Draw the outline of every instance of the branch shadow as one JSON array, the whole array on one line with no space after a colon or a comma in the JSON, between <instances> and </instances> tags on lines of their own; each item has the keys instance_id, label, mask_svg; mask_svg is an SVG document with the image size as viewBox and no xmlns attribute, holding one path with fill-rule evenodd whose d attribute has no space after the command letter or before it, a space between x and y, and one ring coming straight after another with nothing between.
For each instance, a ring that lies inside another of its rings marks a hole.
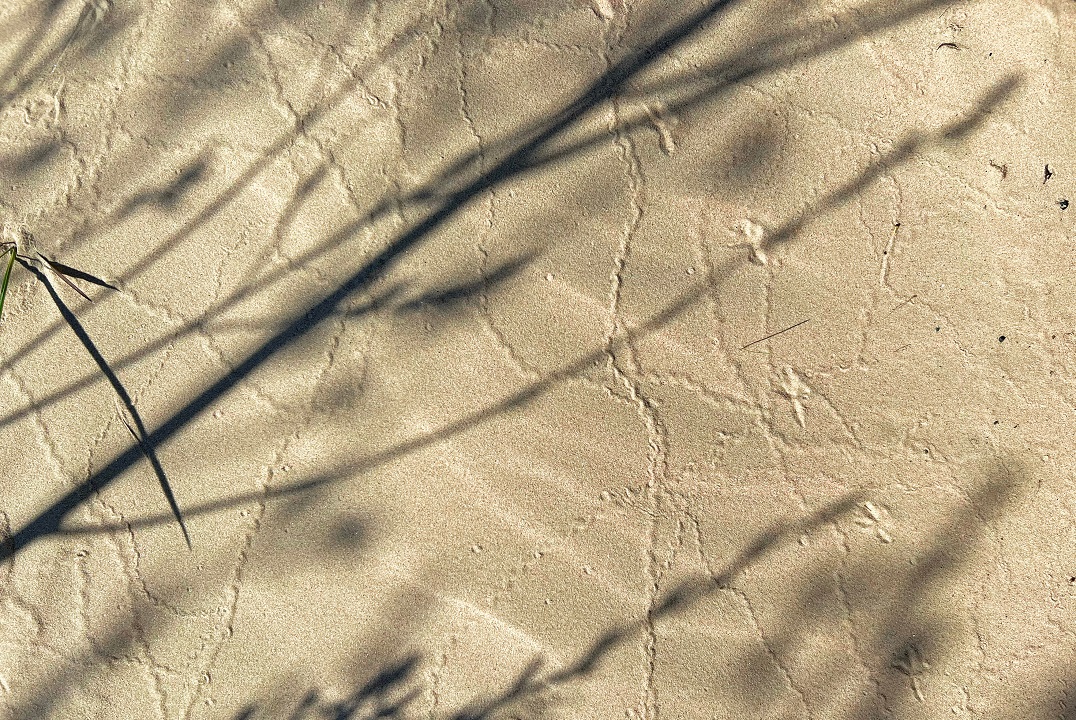
<instances>
[{"instance_id":1,"label":"branch shadow","mask_svg":"<svg viewBox=\"0 0 1076 720\"><path fill-rule=\"evenodd\" d=\"M382 451L336 467L332 474L273 489L271 493L282 495L305 491L324 483L337 482L380 466L402 456L444 441L540 397L562 382L580 374L605 357L610 348L602 346L585 353L510 396L433 431L396 444ZM154 443L163 442L291 339L309 330L314 322L337 312L336 307L351 289L345 285L249 357L232 372L205 390L150 435ZM702 298L714 292L722 280L750 261L746 259L726 261L709 277L691 287L653 316L640 322L614 341L612 350L628 347L635 341L659 330ZM64 518L78 505L93 494L94 488L84 483L60 499L21 529L14 538L15 547L20 547L38 538L55 533L85 534L95 531L90 525L64 525ZM839 204L835 198L849 198L876 178L883 168L893 169L888 156L884 156L786 224L775 233L773 243L786 243L808 219ZM930 135L899 144L897 148L916 147L920 149L950 139L953 126L967 132L981 122L993 103L1013 92L1020 82L1015 78L1005 78L956 124L944 127ZM91 480L101 487L112 481L138 458L137 448L131 448L99 471ZM358 284L370 279L394 257L391 247L388 254L376 259L352 279ZM187 514L204 514L226 507L229 501L214 501L189 508ZM385 306L385 295L352 312L360 314ZM159 524L162 518L129 519L130 527ZM96 530L103 532L115 530L118 526L102 525ZM249 502L249 495L237 495L235 503ZM905 161L910 153L903 151L898 157ZM399 288L391 288L389 296L395 295ZM7 557L0 552L0 561Z\"/></svg>"},{"instance_id":2,"label":"branch shadow","mask_svg":"<svg viewBox=\"0 0 1076 720\"><path fill-rule=\"evenodd\" d=\"M924 553L917 555L911 568L882 576L869 555L852 555L846 540L831 549L844 557L838 575L862 583L894 584L888 595L896 600L889 606L876 607L870 598L848 592L845 602L865 616L868 629L850 630L871 674L865 686L847 694L845 686L858 681L847 676L828 678L812 675L811 697L846 697L842 706L825 710L826 717L860 720L922 710L924 670L945 663L954 641L946 626L960 610L939 611L924 600L978 574L972 559L1010 507L1033 485L1022 469L1014 469L1004 458L994 458L991 468L955 511L927 534ZM545 717L528 709L550 705L544 699L569 685L593 678L616 649L640 638L644 631L658 632L664 621L678 618L690 628L691 612L703 612L703 602L717 595L742 596L749 592L738 584L749 570L762 570L770 556L791 557L784 552L805 536L827 528L846 534L841 528L854 527L853 514L872 495L852 491L795 521L776 523L762 532L720 572L682 580L660 594L644 616L607 627L575 659L548 670L546 659L538 654L525 663L503 691L487 694L477 689L475 699L458 710L425 714L450 720L490 720L501 717ZM813 611L820 584L833 584L832 570L823 560L815 578L782 603L781 629L770 632L770 653L735 655L708 633L697 634L694 650L737 672L745 708L786 716L779 703L808 703L790 685L785 696L770 696L756 685L760 667L794 657L819 651L804 642L816 629L837 621ZM390 666L342 703L323 702L316 687L310 690L289 718L361 718L394 717L422 695L427 680L417 672L421 658L412 655L404 662ZM249 703L239 716L267 720L276 716L261 712L258 703ZM783 572L802 577L810 571L810 559L801 566ZM848 660L839 642L821 651ZM674 698L668 713L699 711L700 707L678 706ZM706 684L706 677L695 677L697 683ZM813 708L804 704L803 711L810 715Z\"/></svg>"},{"instance_id":3,"label":"branch shadow","mask_svg":"<svg viewBox=\"0 0 1076 720\"><path fill-rule=\"evenodd\" d=\"M402 313L415 311L430 307L441 309L452 307L505 283L529 265L540 255L540 251L532 250L523 253L491 269L481 278L474 281L458 284L448 288L426 292L397 306L396 311Z\"/></svg>"},{"instance_id":4,"label":"branch shadow","mask_svg":"<svg viewBox=\"0 0 1076 720\"><path fill-rule=\"evenodd\" d=\"M518 713L521 706L552 688L592 676L611 652L637 635L646 627L663 617L685 610L711 594L727 590L732 582L749 567L760 562L768 555L806 532L834 522L855 507L865 497L859 493L850 493L797 521L776 524L761 534L718 575L684 580L668 591L646 617L621 623L603 631L577 659L564 667L541 673L547 662L540 656L532 658L504 691L476 701L464 708L443 717L449 720L490 720L508 709ZM344 701L322 702L318 688L312 688L299 703L289 720L321 718L336 720L353 720L395 717L423 695L422 681L417 670L422 657L411 655L401 662L391 665L356 690ZM236 717L266 720L274 716L260 713L258 703L248 703Z\"/></svg>"},{"instance_id":5,"label":"branch shadow","mask_svg":"<svg viewBox=\"0 0 1076 720\"><path fill-rule=\"evenodd\" d=\"M7 67L0 68L0 108L48 77L70 54L76 58L90 50L107 44L110 39L119 34L130 19L123 14L112 12L112 0L87 0L71 3L64 0L49 0L32 4L37 10L38 17L29 21L31 27L17 46ZM63 13L71 5L81 6L72 24L65 30L58 25Z\"/></svg>"},{"instance_id":6,"label":"branch shadow","mask_svg":"<svg viewBox=\"0 0 1076 720\"><path fill-rule=\"evenodd\" d=\"M691 38L703 25L716 19L734 2L727 0L711 3L661 34L654 43L628 55L594 81L578 98L546 120L521 128L500 143L490 143L449 163L443 171L402 197L388 197L283 268L260 275L256 283L239 289L215 304L212 313L219 314L250 297L260 287L283 280L292 269L309 264L400 205L420 209L431 202L440 203L419 222L393 242L367 268L344 283L355 290L387 270L395 260L478 195L509 180L569 158L609 139L604 129L549 150L547 149L592 111L627 89L630 79L650 67L673 47ZM870 6L871 11L854 14L867 30L852 33L825 31L815 26L796 35L808 38L808 46L772 60L772 65L755 58L756 47L749 47L724 66L719 80L696 87L668 107L677 112L712 98L722 91L766 71L775 70L854 42L868 32L877 32L948 3L948 0L927 0L895 8L879 2ZM355 70L356 79L346 84L334 96L298 119L298 129L277 139L235 181L197 215L160 244L158 250L133 264L122 277L113 279L120 287L147 269L180 240L222 211L266 168L274 157L293 144L303 128L319 121L357 87L366 67ZM185 324L170 335L116 362L122 368L175 339L204 328L210 316ZM10 362L16 362L44 342L59 326L51 325L13 353ZM49 395L40 402L46 404L95 382L88 375ZM621 130L627 132L650 122L645 111L623 118ZM390 56L401 48L402 41L420 30L414 25L389 44L383 55ZM27 408L0 418L0 427L26 414Z\"/></svg>"},{"instance_id":7,"label":"branch shadow","mask_svg":"<svg viewBox=\"0 0 1076 720\"><path fill-rule=\"evenodd\" d=\"M352 293L381 276L396 260L478 194L533 165L534 152L563 132L571 123L621 88L634 73L642 70L676 43L690 36L698 25L721 11L727 3L716 3L665 33L651 46L631 56L608 71L579 99L488 171L449 196L423 220L404 233L332 293L250 355L229 374L208 388L145 440L152 448L168 439L209 405L278 351L306 333L315 325L336 312ZM34 519L17 537L17 545L57 530L60 519L91 494L89 482ZM942 133L947 136L968 132L980 122L990 103L999 101L1016 87L1018 79L1012 76L1001 83L963 119ZM283 140L278 142L199 217L203 217L222 206L238 193L238 188L255 176L268 157L288 143ZM818 208L822 211L842 202L887 166L884 158L866 173L848 183ZM102 488L114 479L139 456L141 448L132 447L103 469L95 479ZM120 368L178 336L204 326L204 320L200 320L126 358L121 358L115 365ZM82 378L40 400L35 406L40 407L94 382L95 378ZM768 243L784 242L804 222L802 217L788 223ZM319 247L332 247L371 218L367 217L350 225ZM926 143L921 138L904 144L894 161L902 160ZM9 423L31 411L26 408L4 417L0 424ZM54 330L48 329L36 340L20 349L13 361ZM917 13L938 3L919 3L912 7ZM228 300L233 303L246 293L239 292ZM684 307L679 301L672 307Z\"/></svg>"},{"instance_id":8,"label":"branch shadow","mask_svg":"<svg viewBox=\"0 0 1076 720\"><path fill-rule=\"evenodd\" d=\"M113 371L132 359L126 358L110 366L102 357L75 316L45 282L62 315L132 414L143 438L0 544L0 562L12 558L18 550L47 535L107 532L121 527L65 525L65 520L73 509L118 477L145 454L145 447L157 448L250 373L322 321L345 312L360 314L386 307L385 295L358 311L341 310L353 294L372 285L403 256L481 192L534 169L561 160L605 138L596 135L553 152L539 153L593 108L624 91L629 80L731 3L715 3L659 37L652 45L615 66L575 102L542 126L520 132L528 140L502 148L502 159L471 180L466 169L478 164L477 159L450 167L439 180L457 190L434 191L435 182L405 199L416 204L433 200L440 204L339 286L242 361L231 372L202 391L152 433L147 432ZM575 376L608 350L600 347L510 397L444 427L338 469L336 473L259 494L262 499L299 493L362 471L453 436L534 399L562 381ZM522 671L516 682L501 694L461 711L455 718L487 718L554 685L590 675L611 650L641 628L640 621L617 626L600 636L586 654L568 668L540 677L541 662L537 660ZM844 203L882 171L934 142L961 136L979 125L985 113L1015 89L1019 82L1015 77L1001 83L961 120L931 136L913 139L789 223L767 241L774 244L788 242L806 219ZM656 618L690 606L696 599L723 587L744 568L794 535L786 528L775 528L762 536L723 575L676 587L656 608ZM413 672L414 661L385 670L388 680L367 691L361 688L349 702L335 706L336 717L358 717L390 689L397 690ZM623 336L619 343L658 329L713 290L720 277L711 277ZM481 290L482 284L473 283L419 296L426 302L450 304ZM210 206L220 209L260 172L257 162ZM391 205L385 204L320 245L308 258L336 244ZM242 495L189 508L187 515L207 513L242 501ZM125 528L170 522L172 518L160 516L132 520ZM530 260L521 258L499 269L505 279ZM718 92L712 85L682 102L682 107ZM158 476L172 505L174 517L183 523L162 471ZM78 388L71 384L42 400L48 403ZM835 514L821 514L806 522L834 522ZM402 706L390 704L374 712L398 713ZM144 194L144 202L157 202L168 194ZM310 708L328 709L315 693ZM238 717L254 717L254 707L242 710ZM920 10L944 3L916 3ZM189 232L197 224L185 226L174 238ZM284 147L276 142L263 157ZM846 501L835 506L842 512L848 510ZM750 74L740 74L729 82L741 81ZM724 270L730 272L737 266L731 262ZM151 345L136 356L153 351ZM398 289L385 294L391 299ZM749 72L762 72L760 65Z\"/></svg>"},{"instance_id":9,"label":"branch shadow","mask_svg":"<svg viewBox=\"0 0 1076 720\"><path fill-rule=\"evenodd\" d=\"M838 540L831 549L843 557L840 574L857 585L884 583L895 602L885 606L849 591L845 601L861 616L852 632L873 679L850 696L840 692L850 677L815 678L812 695L851 698L842 707L825 711L828 717L860 720L923 709L924 694L917 683L930 681L923 669L933 666L942 673L954 639L947 629L947 613L923 599L959 587L966 577L979 577L973 561L979 547L1015 502L1034 486L1033 478L1004 458L995 458L986 474L951 513L942 513L938 527L923 531L928 540L913 545L926 551L911 556L915 562L894 574L875 565L870 555L855 554ZM752 574L789 560L788 552L805 536L829 528L855 527L852 516L874 493L853 490L796 520L776 522L761 532L718 573L700 575L677 582L659 594L645 615L608 626L575 658L551 668L542 654L530 658L502 691L466 690L474 698L462 707L425 715L446 720L490 720L501 717L543 717L558 693L574 683L594 680L617 649L638 640L644 631L660 628L666 619L692 624L692 612L713 612L703 602L718 595L741 596L750 591L740 585L749 570ZM420 671L424 658L415 652L383 665L343 698L324 695L314 684L288 712L278 710L286 698L248 702L232 716L249 720L359 720L413 716L423 698L429 698L428 675ZM769 599L787 609L781 616L781 628L769 631L773 652L786 659L818 649L799 644L828 619L811 610L820 583L832 583L831 568L823 559L814 580L782 602ZM754 685L762 665L777 661L766 655L729 653L713 634L697 634L695 649L734 670L746 693L743 700L759 711L799 702L790 686L784 696L767 695ZM16 717L45 716L63 695L55 690L74 684L67 670L58 674L31 698L16 707L25 713ZM98 651L120 658L137 638L122 632ZM795 568L772 567L768 571L804 577L811 571L810 560ZM378 649L392 656L403 643L397 632ZM824 651L850 661L839 642ZM675 662L668 654L662 663Z\"/></svg>"}]
</instances>

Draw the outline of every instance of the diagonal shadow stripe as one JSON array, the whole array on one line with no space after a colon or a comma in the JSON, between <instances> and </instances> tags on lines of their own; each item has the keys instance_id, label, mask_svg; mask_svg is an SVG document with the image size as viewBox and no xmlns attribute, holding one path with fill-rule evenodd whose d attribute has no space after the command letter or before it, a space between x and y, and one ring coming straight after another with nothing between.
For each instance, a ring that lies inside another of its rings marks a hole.
<instances>
[{"instance_id":1,"label":"diagonal shadow stripe","mask_svg":"<svg viewBox=\"0 0 1076 720\"><path fill-rule=\"evenodd\" d=\"M153 432L143 436L148 447L157 447L172 436L219 398L283 348L302 336L335 312L352 293L376 279L417 242L438 227L485 189L509 176L539 148L560 134L576 120L613 93L635 73L650 65L666 50L698 31L702 24L732 4L732 0L721 0L710 4L672 27L647 47L630 55L606 72L572 103L562 110L544 129L498 163L494 167L451 195L421 221L401 235L333 291L253 352L230 372L204 390ZM67 515L101 488L111 483L142 455L137 442L86 481L63 496L12 536L0 551L0 561L35 539L56 532Z\"/></svg>"},{"instance_id":2,"label":"diagonal shadow stripe","mask_svg":"<svg viewBox=\"0 0 1076 720\"><path fill-rule=\"evenodd\" d=\"M200 504L188 509L187 516L208 514L245 502L300 493L338 480L351 474L367 471L393 459L443 441L543 395L556 385L584 371L595 362L659 329L703 296L716 290L718 276L724 277L740 263L731 259L706 282L695 285L653 317L613 339L612 346L596 348L509 397L424 435L401 442L383 451L334 469L334 474L271 489L264 493L249 493ZM995 84L963 116L928 135L915 134L898 143L890 153L878 159L855 176L785 223L764 240L762 247L769 250L787 243L809 220L837 207L875 180L884 172L909 159L915 153L944 142L963 137L978 127L991 109L1011 96L1023 82L1019 75L1010 75ZM120 525L75 525L62 528L57 523L49 532L75 535L122 530ZM347 314L360 315L380 309L398 292L398 288L391 288L382 295ZM168 521L166 516L130 520L125 527L149 527Z\"/></svg>"},{"instance_id":3,"label":"diagonal shadow stripe","mask_svg":"<svg viewBox=\"0 0 1076 720\"><path fill-rule=\"evenodd\" d=\"M709 70L706 75L719 78L695 82L687 93L665 103L670 112L684 112L734 85L849 44L854 38L877 32L935 8L950 4L952 0L921 0L862 22L862 26L855 34L827 32L825 27L811 26L796 33L786 32L743 50L719 68ZM478 179L485 183L473 189L476 193L515 177L519 177L565 159L607 139L604 131L538 153L557 134L521 143L515 138L517 150L509 155L509 161L498 164L500 176L482 175ZM277 141L250 167L196 218L191 220L165 242L166 247L196 229L240 195L241 189L255 178L273 156L287 147L293 138L289 136ZM477 153L468 153L427 182L397 201L404 204L416 204L426 201L446 202L454 193L440 188L457 186L479 160ZM397 199L387 198L313 249L294 259L295 266L310 263L394 207ZM122 368L182 337L203 329L212 315L206 315L185 323L170 333L115 361L114 366ZM251 297L258 287L281 280L291 266L259 276L257 285L239 288L211 309L217 315ZM86 375L38 399L39 404L48 404L87 387L96 381L96 375ZM57 328L51 325L12 354L10 362L17 362L42 344ZM562 116L563 112L520 130L516 135L531 138ZM636 117L623 117L620 129L627 132L650 122L643 112ZM570 106L580 107L572 123L608 98L598 94L584 108L578 100ZM0 427L24 417L31 409L25 407L0 417ZM142 260L129 270L125 279L136 277L153 262ZM617 82L610 81L603 85L618 93L625 91L630 75ZM320 106L304 117L303 124L314 124L326 111ZM484 152L491 156L503 154L502 146L513 141L487 144ZM808 48L798 47L794 41L803 37L813 38ZM596 81L587 92L593 94L600 83ZM656 93L657 89L648 87L647 92ZM330 104L341 100L340 93Z\"/></svg>"},{"instance_id":4,"label":"diagonal shadow stripe","mask_svg":"<svg viewBox=\"0 0 1076 720\"><path fill-rule=\"evenodd\" d=\"M464 187L448 196L445 202L392 242L332 292L250 354L230 372L206 388L145 439L151 447L159 446L279 351L340 310L351 294L375 281L419 241L450 218L485 189L515 173L516 168L532 157L535 150L549 143L596 104L620 88L632 74L627 68L643 69L678 40L688 36L695 27L730 3L718 2L667 32L652 47L631 56L593 84L586 97L571 104L544 130ZM87 481L64 495L19 530L0 551L0 562L27 544L41 537L59 532L64 518L97 490L111 483L141 456L138 446L127 449ZM998 102L1012 92L1018 82L1016 78L1008 78L996 86L958 122L945 127L939 134L945 139L966 134L979 124L992 103ZM651 330L665 323L710 289L701 284L646 324ZM570 363L566 368L520 393L509 407L520 404L547 391L553 384L570 375L577 363ZM437 432L402 444L394 452L405 453L465 430L460 421ZM502 411L507 404L501 403L467 418L470 425L487 420ZM847 197L857 185L858 178L839 189L833 198ZM867 182L877 176L878 168L875 162L860 177ZM801 226L804 217L788 226L790 231ZM807 208L803 216L814 214L814 208ZM829 205L824 201L817 206L825 210ZM914 147L922 147L922 140L917 140Z\"/></svg>"}]
</instances>

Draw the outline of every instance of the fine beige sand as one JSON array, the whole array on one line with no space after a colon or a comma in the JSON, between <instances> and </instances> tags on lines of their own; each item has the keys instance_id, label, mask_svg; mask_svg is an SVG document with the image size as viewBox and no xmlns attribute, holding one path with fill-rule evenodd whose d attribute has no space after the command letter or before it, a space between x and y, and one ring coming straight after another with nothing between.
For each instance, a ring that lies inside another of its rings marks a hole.
<instances>
[{"instance_id":1,"label":"fine beige sand","mask_svg":"<svg viewBox=\"0 0 1076 720\"><path fill-rule=\"evenodd\" d=\"M14 267L0 330L0 719L673 719L1076 718L1076 206L1076 4L1070 0L878 0L667 2L637 0L4 0L0 5L0 218L4 238L30 259ZM34 251L80 273L81 298ZM173 493L191 548L165 491Z\"/></svg>"}]
</instances>

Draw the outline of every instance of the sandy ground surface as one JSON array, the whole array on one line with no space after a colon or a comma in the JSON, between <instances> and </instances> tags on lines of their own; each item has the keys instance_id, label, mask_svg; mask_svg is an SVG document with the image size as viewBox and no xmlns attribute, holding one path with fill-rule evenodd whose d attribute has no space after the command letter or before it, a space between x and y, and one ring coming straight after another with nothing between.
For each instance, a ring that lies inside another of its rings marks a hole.
<instances>
[{"instance_id":1,"label":"sandy ground surface","mask_svg":"<svg viewBox=\"0 0 1076 720\"><path fill-rule=\"evenodd\" d=\"M0 718L42 718L1061 718L1076 718L1075 554L1076 254L1076 3L1060 0L770 2L228 0L220 2L8 0L0 5L0 211L5 238L115 286L77 281L94 302L16 265L0 331ZM161 485L172 490L191 539L189 550Z\"/></svg>"}]
</instances>

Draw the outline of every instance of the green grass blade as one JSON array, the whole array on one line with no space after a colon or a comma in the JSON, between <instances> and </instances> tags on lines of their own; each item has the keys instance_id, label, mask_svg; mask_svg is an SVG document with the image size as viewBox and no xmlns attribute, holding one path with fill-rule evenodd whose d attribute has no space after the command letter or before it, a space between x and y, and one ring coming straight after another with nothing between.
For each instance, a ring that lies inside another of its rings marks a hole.
<instances>
[{"instance_id":1,"label":"green grass blade","mask_svg":"<svg viewBox=\"0 0 1076 720\"><path fill-rule=\"evenodd\" d=\"M13 247L8 250L8 259L0 288L0 318L2 318L2 313L4 301L6 294L11 273L14 263L17 250Z\"/></svg>"}]
</instances>

